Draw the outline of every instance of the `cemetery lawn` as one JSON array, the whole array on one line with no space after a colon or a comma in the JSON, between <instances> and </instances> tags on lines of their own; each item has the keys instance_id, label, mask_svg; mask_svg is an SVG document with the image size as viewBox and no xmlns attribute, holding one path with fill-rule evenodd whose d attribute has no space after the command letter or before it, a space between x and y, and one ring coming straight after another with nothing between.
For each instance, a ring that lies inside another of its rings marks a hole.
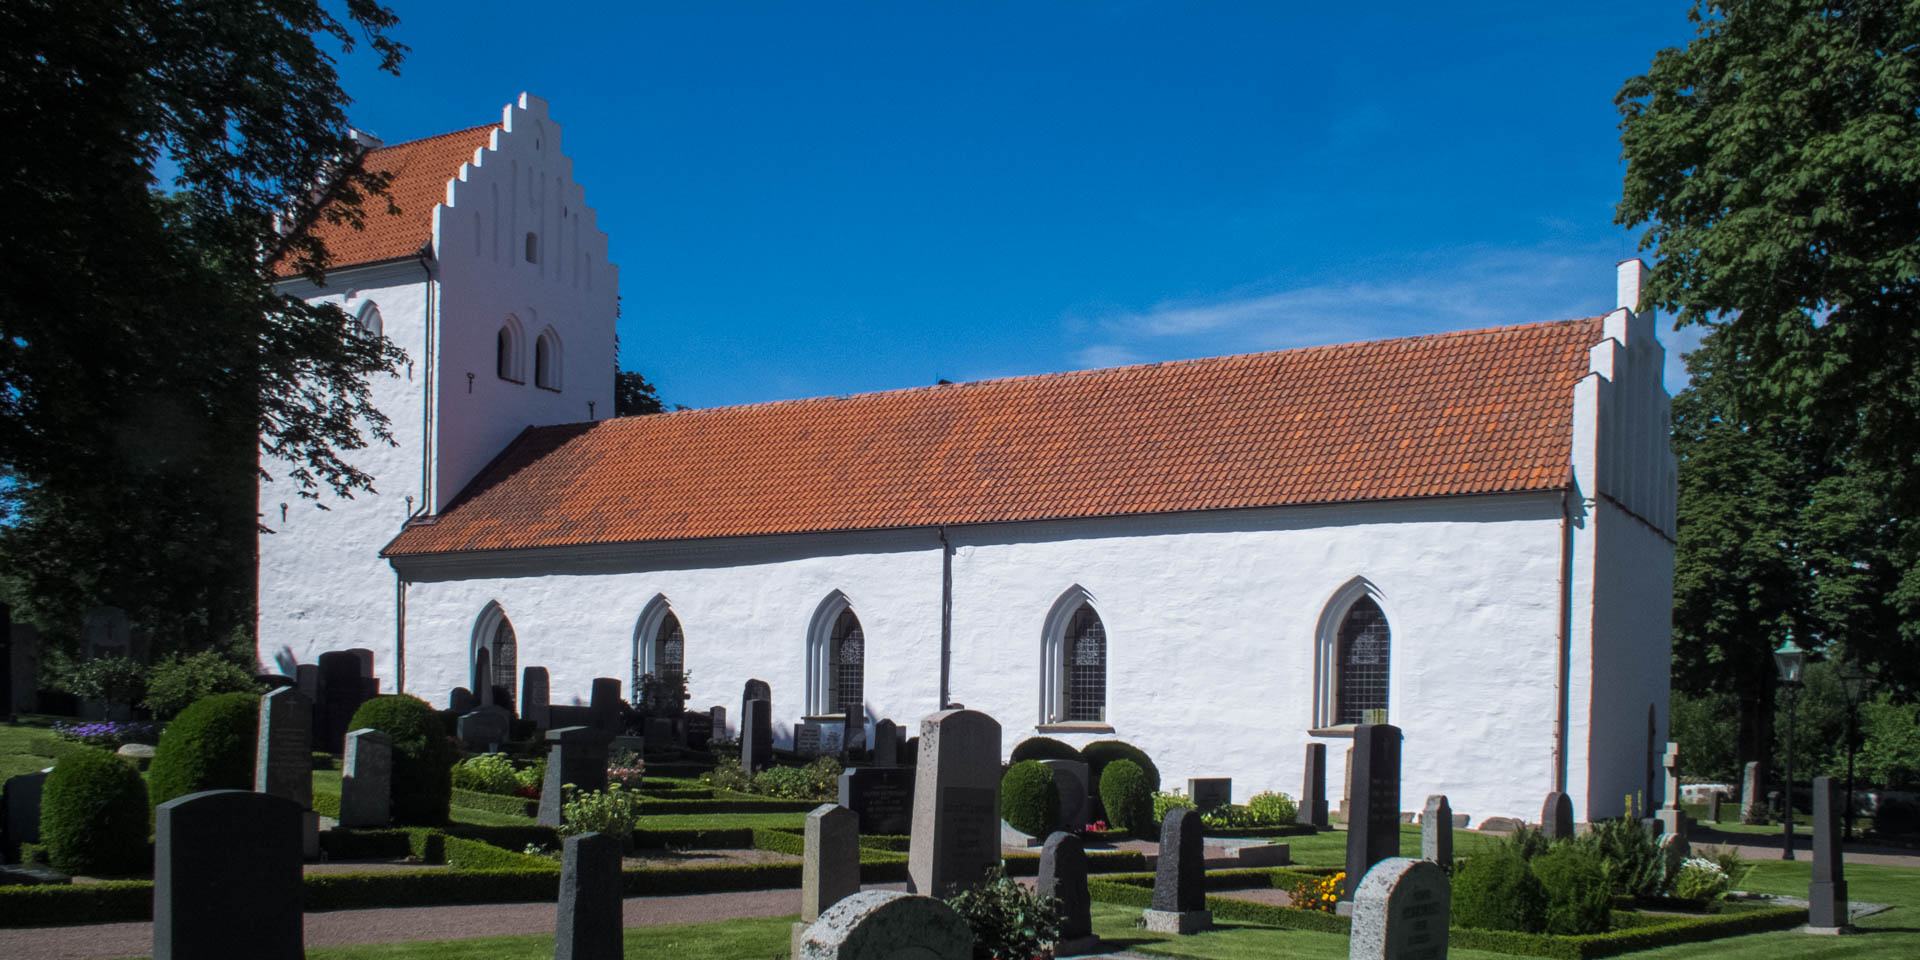
<instances>
[{"instance_id":1,"label":"cemetery lawn","mask_svg":"<svg viewBox=\"0 0 1920 960\"><path fill-rule=\"evenodd\" d=\"M1290 855L1295 865L1310 867L1332 867L1343 868L1345 864L1347 832L1335 830L1324 830L1312 836L1294 836L1275 838L1274 842L1290 844ZM1495 837L1457 830L1454 834L1455 854L1462 857L1470 856L1482 848L1498 842ZM1421 834L1418 825L1401 825L1400 856L1416 858L1421 857Z\"/></svg>"},{"instance_id":2,"label":"cemetery lawn","mask_svg":"<svg viewBox=\"0 0 1920 960\"><path fill-rule=\"evenodd\" d=\"M53 764L52 758L33 753L34 744L53 740L52 725L56 718L34 715L22 716L20 726L0 725L0 781L18 775L38 771Z\"/></svg>"},{"instance_id":3,"label":"cemetery lawn","mask_svg":"<svg viewBox=\"0 0 1920 960\"><path fill-rule=\"evenodd\" d=\"M629 928L624 931L623 954L629 957L672 957L676 960L763 960L787 955L793 922L798 914L783 917L743 919L697 924L652 926ZM376 958L407 958L421 960L551 960L555 952L553 935L527 935L426 943L418 942L331 948L311 948L306 951L307 960L372 960Z\"/></svg>"}]
</instances>

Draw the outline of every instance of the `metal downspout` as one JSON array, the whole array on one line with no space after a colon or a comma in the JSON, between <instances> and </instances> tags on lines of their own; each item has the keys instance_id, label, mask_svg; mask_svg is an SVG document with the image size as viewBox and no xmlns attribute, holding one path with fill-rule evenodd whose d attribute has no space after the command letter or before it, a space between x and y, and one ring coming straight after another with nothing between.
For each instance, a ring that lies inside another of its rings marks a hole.
<instances>
[{"instance_id":1,"label":"metal downspout","mask_svg":"<svg viewBox=\"0 0 1920 960\"><path fill-rule=\"evenodd\" d=\"M1570 646L1572 609L1571 584L1573 541L1569 499L1573 478L1570 470L1567 486L1562 488L1560 527L1561 551L1558 583L1559 615L1556 631L1557 668L1555 674L1556 712L1553 724L1552 771L1553 791L1565 792L1567 777L1567 729L1569 716Z\"/></svg>"},{"instance_id":2,"label":"metal downspout","mask_svg":"<svg viewBox=\"0 0 1920 960\"><path fill-rule=\"evenodd\" d=\"M937 528L942 549L943 582L942 587L940 666L940 708L945 710L952 701L950 693L951 625L953 585L952 560L953 552L944 527Z\"/></svg>"}]
</instances>

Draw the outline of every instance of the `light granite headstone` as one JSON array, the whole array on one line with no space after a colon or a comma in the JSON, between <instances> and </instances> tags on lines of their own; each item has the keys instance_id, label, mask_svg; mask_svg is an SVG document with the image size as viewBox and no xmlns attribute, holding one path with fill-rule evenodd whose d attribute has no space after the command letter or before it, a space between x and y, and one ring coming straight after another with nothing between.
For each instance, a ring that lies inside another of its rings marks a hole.
<instances>
[{"instance_id":1,"label":"light granite headstone","mask_svg":"<svg viewBox=\"0 0 1920 960\"><path fill-rule=\"evenodd\" d=\"M574 785L580 793L606 790L607 783L607 763L612 736L603 730L584 726L571 726L548 731L549 756L539 803L537 821L540 825L558 828L562 821L561 810L566 798L564 790L565 785Z\"/></svg>"},{"instance_id":2,"label":"light granite headstone","mask_svg":"<svg viewBox=\"0 0 1920 960\"><path fill-rule=\"evenodd\" d=\"M768 700L751 699L743 702L742 726L740 748L740 759L742 771L750 776L772 764L772 749L771 704Z\"/></svg>"},{"instance_id":3,"label":"light granite headstone","mask_svg":"<svg viewBox=\"0 0 1920 960\"><path fill-rule=\"evenodd\" d=\"M156 960L202 960L206 958L243 957L253 960L298 960L303 957L302 811L293 801L272 794L234 790L200 792L162 803L155 810L155 854L153 896L152 957Z\"/></svg>"},{"instance_id":4,"label":"light granite headstone","mask_svg":"<svg viewBox=\"0 0 1920 960\"><path fill-rule=\"evenodd\" d=\"M390 819L391 789L391 736L372 727L350 731L346 736L342 773L339 823L343 827L385 827Z\"/></svg>"},{"instance_id":5,"label":"light granite headstone","mask_svg":"<svg viewBox=\"0 0 1920 960\"><path fill-rule=\"evenodd\" d=\"M258 712L254 791L287 798L304 811L312 807L312 703L295 688L281 687L261 696Z\"/></svg>"},{"instance_id":6,"label":"light granite headstone","mask_svg":"<svg viewBox=\"0 0 1920 960\"><path fill-rule=\"evenodd\" d=\"M898 765L899 739L898 727L891 719L881 719L875 725L872 761L875 766L890 767Z\"/></svg>"},{"instance_id":7,"label":"light granite headstone","mask_svg":"<svg viewBox=\"0 0 1920 960\"><path fill-rule=\"evenodd\" d=\"M1715 790L1708 794L1706 804L1707 822L1712 823L1718 823L1721 815L1720 809L1722 797L1719 791Z\"/></svg>"},{"instance_id":8,"label":"light granite headstone","mask_svg":"<svg viewBox=\"0 0 1920 960\"><path fill-rule=\"evenodd\" d=\"M1162 822L1151 908L1144 913L1146 928L1154 932L1187 934L1206 929L1211 925L1211 915L1205 908L1205 871L1202 821L1200 813L1188 808L1172 808Z\"/></svg>"},{"instance_id":9,"label":"light granite headstone","mask_svg":"<svg viewBox=\"0 0 1920 960\"><path fill-rule=\"evenodd\" d=\"M999 863L1001 826L999 777L1001 753L1001 724L979 711L962 709L937 712L922 720L909 857L909 891L947 898L980 882L988 869Z\"/></svg>"},{"instance_id":10,"label":"light granite headstone","mask_svg":"<svg viewBox=\"0 0 1920 960\"><path fill-rule=\"evenodd\" d=\"M1844 870L1842 802L1832 778L1821 776L1813 781L1814 824L1812 875L1808 893L1809 907L1808 928L1820 931L1837 931L1850 925L1849 902Z\"/></svg>"},{"instance_id":11,"label":"light granite headstone","mask_svg":"<svg viewBox=\"0 0 1920 960\"><path fill-rule=\"evenodd\" d=\"M1549 793L1543 804L1541 826L1543 834L1550 840L1571 839L1574 835L1574 816L1572 798L1564 792L1554 791Z\"/></svg>"},{"instance_id":12,"label":"light granite headstone","mask_svg":"<svg viewBox=\"0 0 1920 960\"><path fill-rule=\"evenodd\" d=\"M1428 798L1421 820L1422 826L1422 858L1450 869L1453 862L1453 816L1446 795L1433 795Z\"/></svg>"},{"instance_id":13,"label":"light granite headstone","mask_svg":"<svg viewBox=\"0 0 1920 960\"><path fill-rule=\"evenodd\" d=\"M1081 760L1050 759L1039 762L1051 772L1060 800L1060 824L1069 831L1079 831L1089 823L1088 806L1089 793L1088 782L1090 776L1088 765Z\"/></svg>"},{"instance_id":14,"label":"light granite headstone","mask_svg":"<svg viewBox=\"0 0 1920 960\"><path fill-rule=\"evenodd\" d=\"M556 929L555 960L619 960L623 955L622 837L591 832L567 837L563 845Z\"/></svg>"},{"instance_id":15,"label":"light granite headstone","mask_svg":"<svg viewBox=\"0 0 1920 960\"><path fill-rule=\"evenodd\" d=\"M714 737L720 739L728 739L730 732L727 723L727 711L725 707L720 705L710 707L709 713Z\"/></svg>"},{"instance_id":16,"label":"light granite headstone","mask_svg":"<svg viewBox=\"0 0 1920 960\"><path fill-rule=\"evenodd\" d=\"M540 666L527 666L522 670L522 687L520 707L522 717L532 722L538 731L544 731L551 726L550 678L547 668Z\"/></svg>"},{"instance_id":17,"label":"light granite headstone","mask_svg":"<svg viewBox=\"0 0 1920 960\"><path fill-rule=\"evenodd\" d=\"M806 929L794 955L797 960L972 960L974 937L966 921L939 899L891 891L877 890L857 893L838 901Z\"/></svg>"},{"instance_id":18,"label":"light granite headstone","mask_svg":"<svg viewBox=\"0 0 1920 960\"><path fill-rule=\"evenodd\" d=\"M504 707L488 704L459 717L456 722L457 737L471 750L487 751L507 741L512 721L511 715Z\"/></svg>"},{"instance_id":19,"label":"light granite headstone","mask_svg":"<svg viewBox=\"0 0 1920 960\"><path fill-rule=\"evenodd\" d=\"M1750 825L1762 823L1766 820L1765 808L1763 802L1759 761L1750 761L1745 766L1743 774L1741 800L1741 823Z\"/></svg>"},{"instance_id":20,"label":"light granite headstone","mask_svg":"<svg viewBox=\"0 0 1920 960\"><path fill-rule=\"evenodd\" d=\"M843 771L838 780L838 804L854 811L858 819L858 831L864 835L905 835L911 831L914 806L915 770L901 767L854 767Z\"/></svg>"},{"instance_id":21,"label":"light granite headstone","mask_svg":"<svg viewBox=\"0 0 1920 960\"><path fill-rule=\"evenodd\" d=\"M834 904L860 890L859 835L858 817L851 809L835 804L822 804L807 815L804 836L800 920L794 924L792 953L799 954L806 929Z\"/></svg>"},{"instance_id":22,"label":"light granite headstone","mask_svg":"<svg viewBox=\"0 0 1920 960\"><path fill-rule=\"evenodd\" d=\"M1350 900L1361 879L1375 863L1398 855L1399 845L1402 731L1391 724L1362 724L1355 727L1349 778L1349 803L1346 863L1347 880L1342 893L1342 900Z\"/></svg>"},{"instance_id":23,"label":"light granite headstone","mask_svg":"<svg viewBox=\"0 0 1920 960\"><path fill-rule=\"evenodd\" d=\"M1327 830L1330 825L1328 803L1326 797L1326 744L1317 742L1311 742L1306 745L1305 775L1301 801L1297 807L1296 822Z\"/></svg>"},{"instance_id":24,"label":"light granite headstone","mask_svg":"<svg viewBox=\"0 0 1920 960\"><path fill-rule=\"evenodd\" d=\"M1231 803L1232 784L1231 778L1189 778L1188 783L1188 796L1200 812L1208 812Z\"/></svg>"},{"instance_id":25,"label":"light granite headstone","mask_svg":"<svg viewBox=\"0 0 1920 960\"><path fill-rule=\"evenodd\" d=\"M1042 846L1036 890L1040 898L1056 900L1060 932L1052 954L1057 957L1091 952L1099 943L1091 928L1087 859L1082 841L1076 835L1063 831L1054 831Z\"/></svg>"},{"instance_id":26,"label":"light granite headstone","mask_svg":"<svg viewBox=\"0 0 1920 960\"><path fill-rule=\"evenodd\" d=\"M1429 860L1389 858L1373 866L1355 890L1349 953L1351 960L1443 960L1447 956L1450 915L1450 885L1445 871Z\"/></svg>"}]
</instances>

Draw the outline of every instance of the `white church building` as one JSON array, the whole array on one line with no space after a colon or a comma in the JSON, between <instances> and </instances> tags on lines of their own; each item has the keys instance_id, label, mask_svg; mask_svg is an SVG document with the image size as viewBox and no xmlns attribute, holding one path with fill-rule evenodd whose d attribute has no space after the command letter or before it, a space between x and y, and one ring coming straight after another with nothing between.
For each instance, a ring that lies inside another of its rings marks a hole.
<instances>
[{"instance_id":1,"label":"white church building","mask_svg":"<svg viewBox=\"0 0 1920 960\"><path fill-rule=\"evenodd\" d=\"M1270 788L1299 796L1306 743L1326 742L1334 801L1353 725L1382 718L1404 729L1402 806L1441 792L1464 814L1536 819L1548 791L1566 790L1581 821L1621 814L1627 795L1657 796L1667 717L1675 485L1661 347L1652 315L1634 313L1645 268L1635 259L1617 266L1617 309L1605 316L1401 339L625 418L612 418L618 275L544 100L523 94L498 123L370 151L367 165L392 172L397 215L370 216L365 231L326 227L336 262L323 289L289 277L286 288L341 305L408 351L410 366L373 386L398 443L359 452L379 492L317 509L281 479L262 484L258 633L261 661L288 669L332 649L373 648L381 682L444 706L452 687L514 694L518 666L547 666L557 704L586 697L592 679L685 669L693 707L736 704L749 677L770 683L778 742L805 719L857 713L907 724L952 702L988 712L1003 724L1003 750L1038 734L1077 744L1119 738L1148 751L1171 786L1191 777L1233 777L1236 801Z\"/></svg>"}]
</instances>

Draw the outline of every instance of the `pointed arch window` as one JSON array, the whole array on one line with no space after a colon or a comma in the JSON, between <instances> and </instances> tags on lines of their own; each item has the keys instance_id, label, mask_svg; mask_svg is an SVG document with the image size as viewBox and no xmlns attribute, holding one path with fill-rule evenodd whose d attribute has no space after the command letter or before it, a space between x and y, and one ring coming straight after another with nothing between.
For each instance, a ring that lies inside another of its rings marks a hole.
<instances>
[{"instance_id":1,"label":"pointed arch window","mask_svg":"<svg viewBox=\"0 0 1920 960\"><path fill-rule=\"evenodd\" d=\"M524 376L522 372L522 332L517 319L510 315L498 331L496 339L496 372L499 379L515 383L524 383Z\"/></svg>"},{"instance_id":2,"label":"pointed arch window","mask_svg":"<svg viewBox=\"0 0 1920 960\"><path fill-rule=\"evenodd\" d=\"M497 603L489 603L477 620L474 631L471 678L472 690L481 705L491 704L513 711L517 669L517 640L513 626Z\"/></svg>"},{"instance_id":3,"label":"pointed arch window","mask_svg":"<svg viewBox=\"0 0 1920 960\"><path fill-rule=\"evenodd\" d=\"M361 307L356 318L359 325L364 332L373 337L380 337L383 333L383 320L379 309L374 302L369 301Z\"/></svg>"},{"instance_id":4,"label":"pointed arch window","mask_svg":"<svg viewBox=\"0 0 1920 960\"><path fill-rule=\"evenodd\" d=\"M1109 730L1107 708L1108 637L1106 627L1091 597L1082 587L1072 587L1056 600L1044 623L1041 650L1041 706L1040 725L1074 724L1078 730L1091 726Z\"/></svg>"},{"instance_id":5,"label":"pointed arch window","mask_svg":"<svg viewBox=\"0 0 1920 960\"><path fill-rule=\"evenodd\" d=\"M1338 681L1336 723L1342 725L1384 722L1389 704L1391 653L1391 635L1385 614L1371 597L1363 596L1350 605L1339 627L1337 647Z\"/></svg>"},{"instance_id":6,"label":"pointed arch window","mask_svg":"<svg viewBox=\"0 0 1920 960\"><path fill-rule=\"evenodd\" d=\"M654 637L656 674L663 677L678 676L684 672L684 635L676 614L668 613L661 623Z\"/></svg>"},{"instance_id":7,"label":"pointed arch window","mask_svg":"<svg viewBox=\"0 0 1920 960\"><path fill-rule=\"evenodd\" d=\"M816 610L808 630L806 656L807 680L805 710L811 717L864 713L865 634L862 624L847 598L835 590Z\"/></svg>"},{"instance_id":8,"label":"pointed arch window","mask_svg":"<svg viewBox=\"0 0 1920 960\"><path fill-rule=\"evenodd\" d=\"M561 347L558 334L549 326L535 340L534 359L535 385L540 388L558 392L561 388Z\"/></svg>"}]
</instances>

